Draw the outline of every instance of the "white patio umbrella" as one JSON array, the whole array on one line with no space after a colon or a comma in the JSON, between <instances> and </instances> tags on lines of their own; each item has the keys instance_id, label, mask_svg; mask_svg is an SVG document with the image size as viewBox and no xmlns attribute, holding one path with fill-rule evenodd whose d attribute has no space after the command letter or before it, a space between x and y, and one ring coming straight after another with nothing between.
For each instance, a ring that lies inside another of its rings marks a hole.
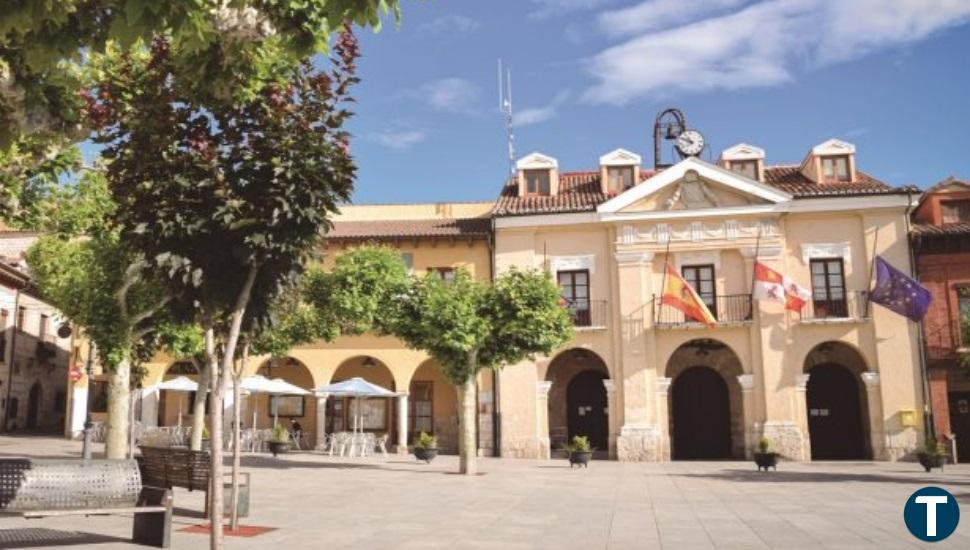
<instances>
[{"instance_id":1,"label":"white patio umbrella","mask_svg":"<svg viewBox=\"0 0 970 550\"><path fill-rule=\"evenodd\" d=\"M240 384L241 389L246 392L251 394L256 393L261 393L269 395L309 395L309 391L279 378L269 379L261 375L255 375L242 380ZM253 409L253 428L256 429L257 417L257 412L255 406ZM274 427L278 422L278 406L274 416Z\"/></svg>"},{"instance_id":2,"label":"white patio umbrella","mask_svg":"<svg viewBox=\"0 0 970 550\"><path fill-rule=\"evenodd\" d=\"M198 391L198 384L187 377L181 376L176 378L162 382L156 385L143 389L143 394L146 392L152 392L158 390L174 391L184 393ZM178 426L182 426L183 409L182 405L184 399L180 396L179 403Z\"/></svg>"},{"instance_id":3,"label":"white patio umbrella","mask_svg":"<svg viewBox=\"0 0 970 550\"><path fill-rule=\"evenodd\" d=\"M316 389L314 393L321 394L326 394L330 396L349 397L353 397L356 401L361 398L376 397L394 397L396 393L380 386L369 382L360 377L356 377L348 380L335 383ZM362 430L360 415L360 405L358 400L356 410L354 422L354 431Z\"/></svg>"}]
</instances>

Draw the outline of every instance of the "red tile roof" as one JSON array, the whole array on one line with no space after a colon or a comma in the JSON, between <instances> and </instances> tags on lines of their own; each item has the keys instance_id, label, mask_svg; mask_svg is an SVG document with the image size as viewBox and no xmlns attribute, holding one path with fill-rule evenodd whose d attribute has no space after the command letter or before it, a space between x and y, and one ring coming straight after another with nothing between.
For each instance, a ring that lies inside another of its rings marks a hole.
<instances>
[{"instance_id":1,"label":"red tile roof","mask_svg":"<svg viewBox=\"0 0 970 550\"><path fill-rule=\"evenodd\" d=\"M600 171L560 172L558 195L554 196L531 196L519 197L517 183L513 178L503 187L492 213L497 216L509 216L533 214L583 212L594 211L598 205L614 197L601 192ZM782 165L765 167L765 183L798 198L891 194L911 192L918 193L918 189L910 187L894 188L858 170L857 180L852 182L816 183L801 174L799 165ZM641 181L653 176L657 172L650 170L641 170Z\"/></svg>"},{"instance_id":2,"label":"red tile roof","mask_svg":"<svg viewBox=\"0 0 970 550\"><path fill-rule=\"evenodd\" d=\"M324 236L328 240L375 240L397 238L429 238L433 237L456 238L476 238L487 237L491 230L491 218L454 218L450 219L381 220L365 221L336 221L332 229Z\"/></svg>"},{"instance_id":3,"label":"red tile roof","mask_svg":"<svg viewBox=\"0 0 970 550\"><path fill-rule=\"evenodd\" d=\"M956 235L970 235L970 223L954 223L941 225L937 225L926 223L915 223L911 225L911 233L916 236L923 237L945 236Z\"/></svg>"}]
</instances>

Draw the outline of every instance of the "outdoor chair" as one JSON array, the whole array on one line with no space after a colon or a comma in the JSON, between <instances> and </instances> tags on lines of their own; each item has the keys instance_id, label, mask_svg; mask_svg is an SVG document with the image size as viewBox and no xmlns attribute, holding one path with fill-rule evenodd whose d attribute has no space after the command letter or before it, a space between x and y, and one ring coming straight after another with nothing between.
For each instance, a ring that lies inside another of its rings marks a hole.
<instances>
[{"instance_id":1,"label":"outdoor chair","mask_svg":"<svg viewBox=\"0 0 970 550\"><path fill-rule=\"evenodd\" d=\"M386 459L387 455L386 444L388 438L388 434L384 434L377 438L375 444L375 449L379 450Z\"/></svg>"}]
</instances>

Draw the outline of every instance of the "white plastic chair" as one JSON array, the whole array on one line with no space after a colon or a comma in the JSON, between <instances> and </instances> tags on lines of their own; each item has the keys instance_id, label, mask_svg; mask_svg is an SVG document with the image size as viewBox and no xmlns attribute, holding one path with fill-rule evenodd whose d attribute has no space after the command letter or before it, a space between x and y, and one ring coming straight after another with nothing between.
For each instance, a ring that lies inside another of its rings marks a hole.
<instances>
[{"instance_id":1,"label":"white plastic chair","mask_svg":"<svg viewBox=\"0 0 970 550\"><path fill-rule=\"evenodd\" d=\"M387 456L386 443L388 438L388 434L384 434L376 439L375 446L376 449L380 450L380 451L385 459Z\"/></svg>"}]
</instances>

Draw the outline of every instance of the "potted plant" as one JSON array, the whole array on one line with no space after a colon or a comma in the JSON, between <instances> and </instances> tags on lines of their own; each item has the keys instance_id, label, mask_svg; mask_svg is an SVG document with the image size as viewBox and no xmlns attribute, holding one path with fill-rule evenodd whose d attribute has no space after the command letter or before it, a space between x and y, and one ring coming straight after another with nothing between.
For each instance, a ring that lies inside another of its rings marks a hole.
<instances>
[{"instance_id":1,"label":"potted plant","mask_svg":"<svg viewBox=\"0 0 970 550\"><path fill-rule=\"evenodd\" d=\"M210 433L207 426L203 423L202 431L201 446L201 450L207 452L211 451L211 438Z\"/></svg>"},{"instance_id":2,"label":"potted plant","mask_svg":"<svg viewBox=\"0 0 970 550\"><path fill-rule=\"evenodd\" d=\"M269 449L274 457L281 453L286 453L290 448L290 434L286 427L277 423L273 429L271 439L268 443Z\"/></svg>"},{"instance_id":3,"label":"potted plant","mask_svg":"<svg viewBox=\"0 0 970 550\"><path fill-rule=\"evenodd\" d=\"M947 456L943 445L933 439L929 439L924 450L917 453L918 461L928 474L934 468L938 468L942 471L947 460Z\"/></svg>"},{"instance_id":4,"label":"potted plant","mask_svg":"<svg viewBox=\"0 0 970 550\"><path fill-rule=\"evenodd\" d=\"M754 454L754 459L759 471L763 470L767 472L769 468L777 470L777 465L779 454L770 450L771 443L767 437L762 437L759 441L757 450Z\"/></svg>"},{"instance_id":5,"label":"potted plant","mask_svg":"<svg viewBox=\"0 0 970 550\"><path fill-rule=\"evenodd\" d=\"M416 459L426 461L424 462L429 463L438 455L437 442L437 438L425 432L421 432L415 440L414 445L414 454Z\"/></svg>"},{"instance_id":6,"label":"potted plant","mask_svg":"<svg viewBox=\"0 0 970 550\"><path fill-rule=\"evenodd\" d=\"M589 443L588 437L576 435L571 440L566 447L571 468L578 465L587 468L592 455L593 450Z\"/></svg>"}]
</instances>

